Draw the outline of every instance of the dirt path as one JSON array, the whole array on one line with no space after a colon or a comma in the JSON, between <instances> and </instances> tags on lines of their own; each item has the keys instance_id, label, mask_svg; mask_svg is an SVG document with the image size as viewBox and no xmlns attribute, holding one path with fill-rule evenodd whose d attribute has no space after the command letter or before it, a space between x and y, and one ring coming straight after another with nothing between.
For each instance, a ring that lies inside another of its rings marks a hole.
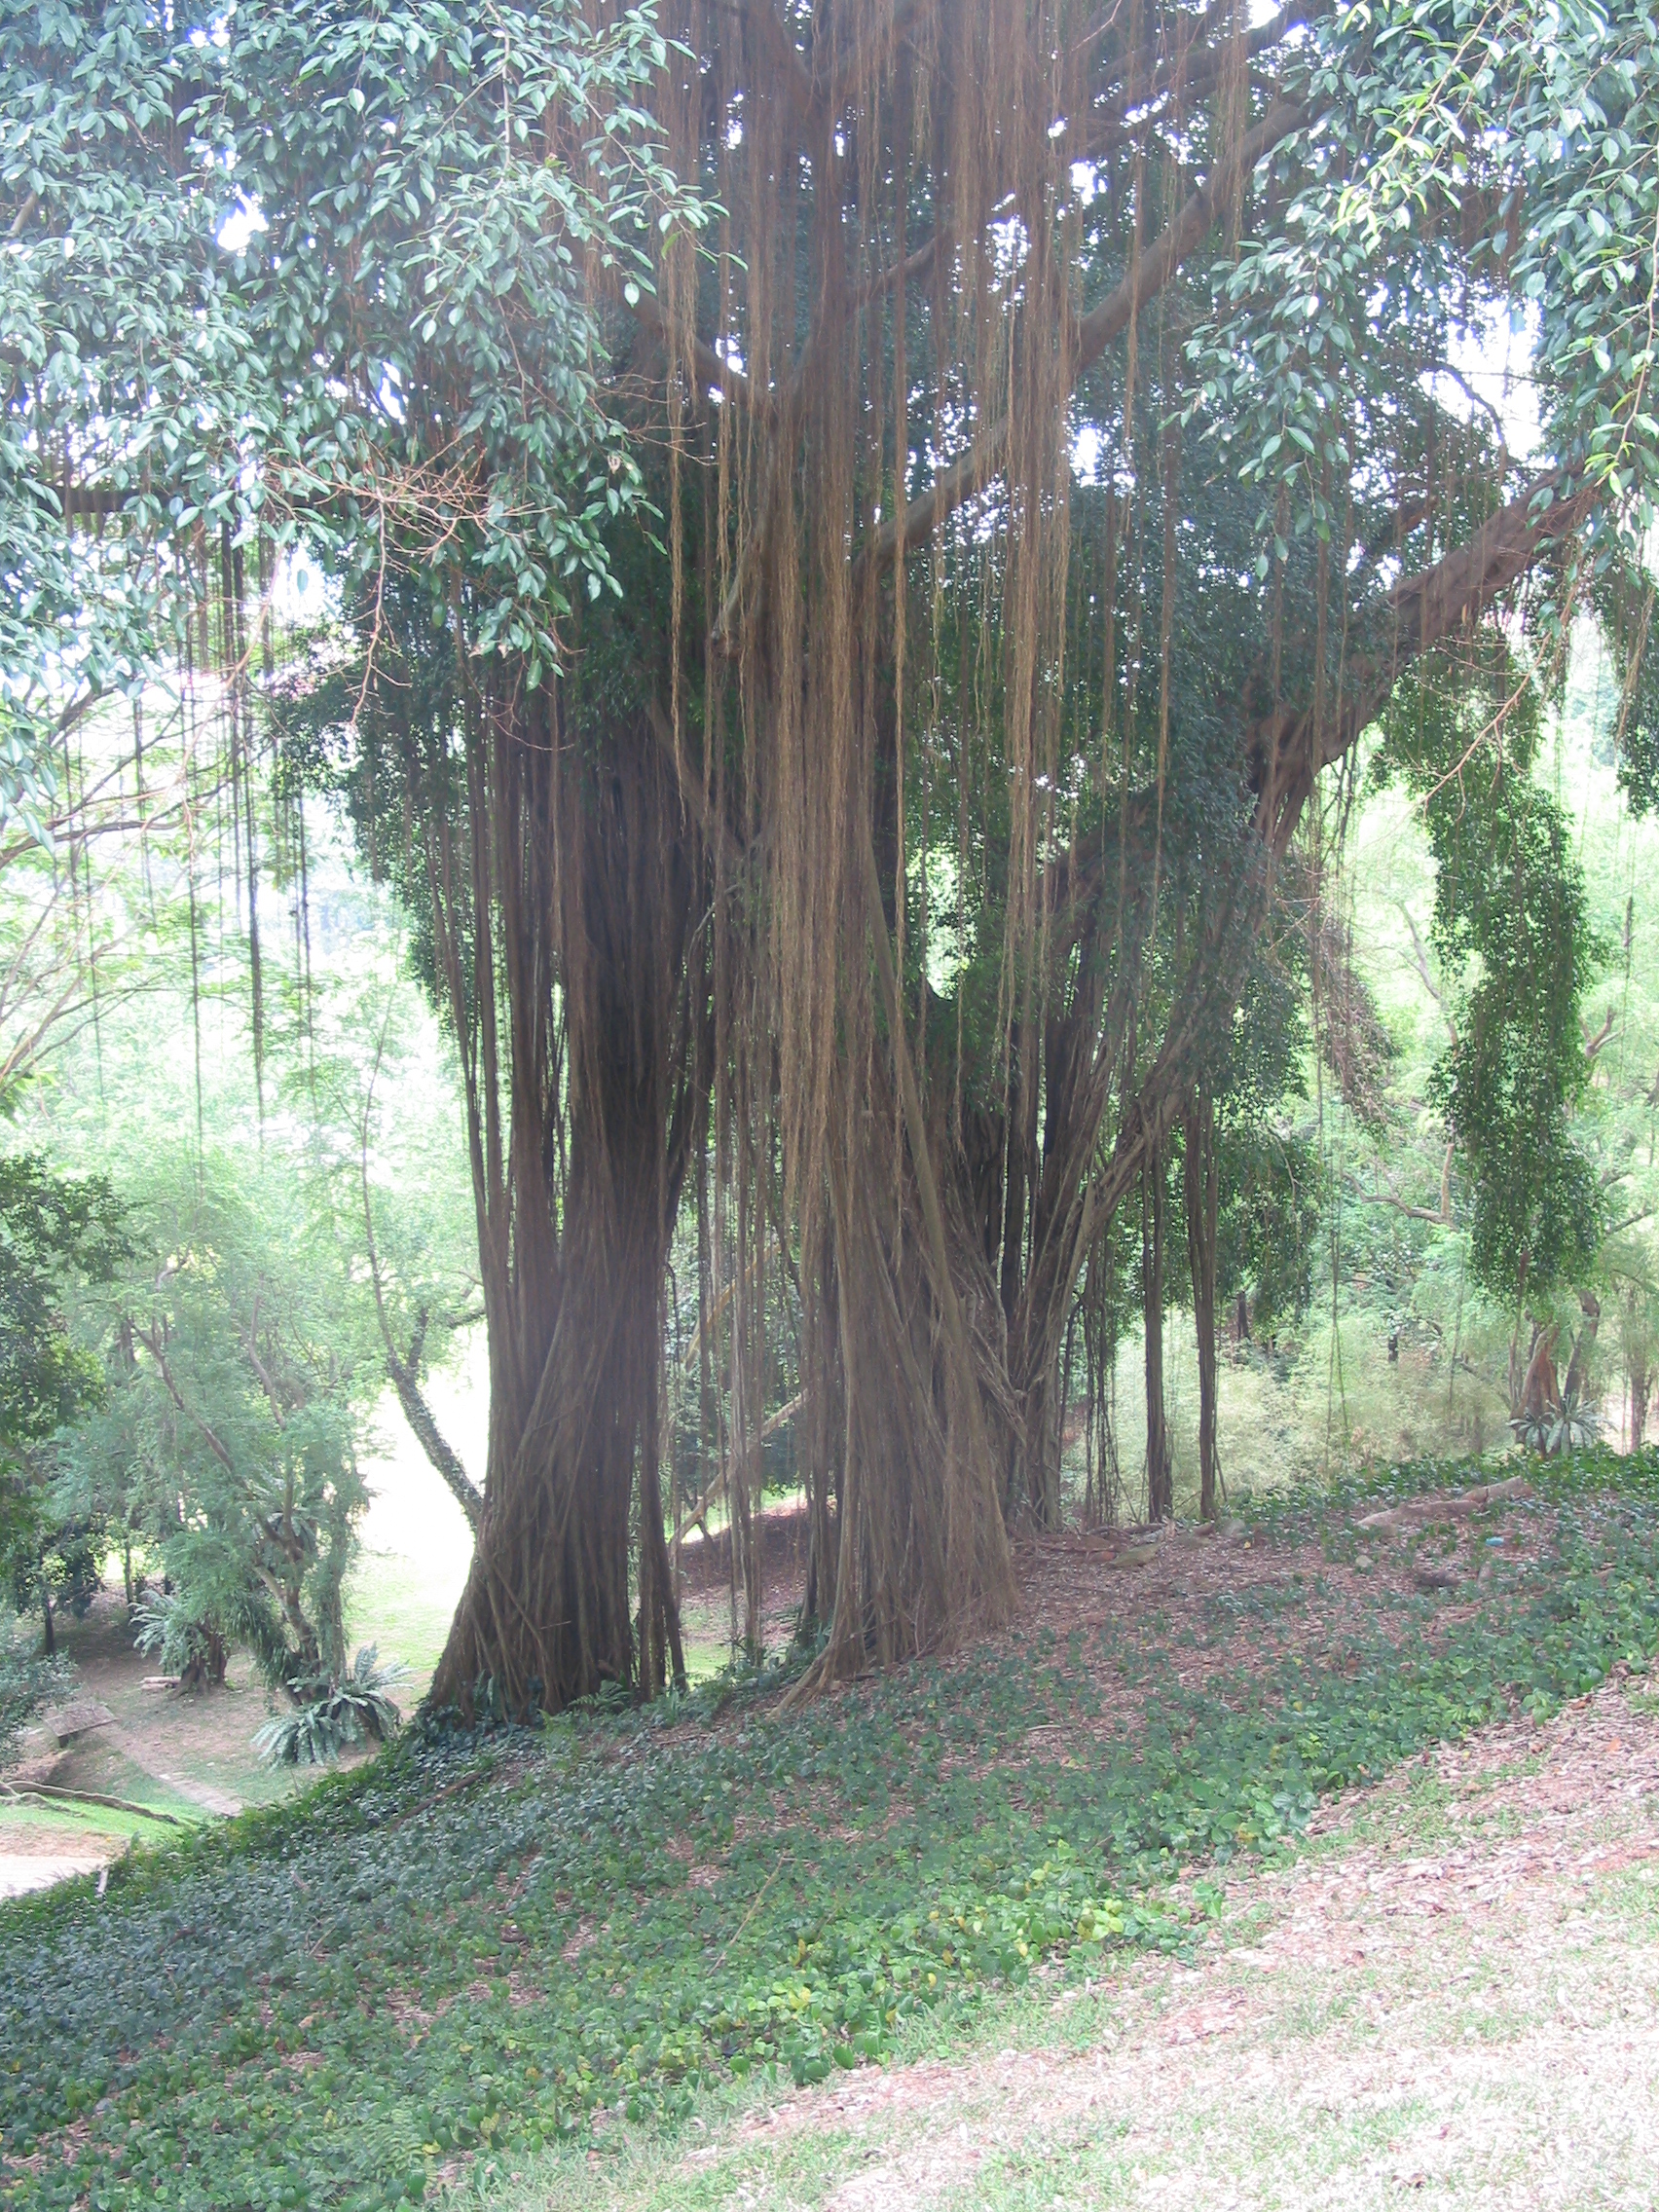
<instances>
[{"instance_id":1,"label":"dirt path","mask_svg":"<svg viewBox=\"0 0 1659 2212\"><path fill-rule=\"evenodd\" d=\"M596 2206L825 2207L827 2212L919 2212L925 2207L1326 2208L1447 2203L1496 2210L1659 2204L1659 1700L1635 1683L1614 1683L1542 1728L1517 1723L1417 1760L1382 1787L1330 1807L1295 1863L1239 1876L1191 1964L1134 1959L1094 1987L1040 1985L1001 2024L1002 2047L846 2076L719 2129L719 2140L603 2163L591 2173Z\"/></svg>"},{"instance_id":2,"label":"dirt path","mask_svg":"<svg viewBox=\"0 0 1659 2212\"><path fill-rule=\"evenodd\" d=\"M250 1743L267 1704L245 1654L237 1653L226 1688L184 1699L143 1687L156 1669L154 1660L135 1651L120 1592L103 1592L83 1621L66 1621L60 1629L60 1643L77 1668L77 1695L106 1706L113 1723L90 1730L59 1749L43 1728L29 1736L16 1780L159 1805L185 1814L191 1807L222 1817L283 1792L292 1783L262 1768Z\"/></svg>"},{"instance_id":3,"label":"dirt path","mask_svg":"<svg viewBox=\"0 0 1659 2212\"><path fill-rule=\"evenodd\" d=\"M18 1897L78 1874L94 1872L121 1855L127 1844L122 1836L95 1833L70 1826L24 1826L11 1823L0 1830L0 1899Z\"/></svg>"}]
</instances>

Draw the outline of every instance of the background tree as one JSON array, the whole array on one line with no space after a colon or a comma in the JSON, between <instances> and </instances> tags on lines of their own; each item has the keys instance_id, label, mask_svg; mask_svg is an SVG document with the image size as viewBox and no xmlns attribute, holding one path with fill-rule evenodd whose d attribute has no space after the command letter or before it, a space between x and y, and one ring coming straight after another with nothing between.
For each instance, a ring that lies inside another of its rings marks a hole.
<instances>
[{"instance_id":1,"label":"background tree","mask_svg":"<svg viewBox=\"0 0 1659 2212\"><path fill-rule=\"evenodd\" d=\"M1402 774L1422 803L1437 866L1432 943L1456 995L1448 1016L1451 1041L1433 1078L1433 1093L1471 1178L1470 1263L1475 1279L1517 1317L1530 1306L1539 1318L1528 1358L1512 1357L1511 1395L1514 1414L1558 1402L1550 1310L1558 1287L1588 1284L1606 1219L1595 1168L1570 1124L1590 1074L1581 1011L1595 963L1581 868L1570 859L1563 812L1532 777L1540 730L1536 691L1495 640L1488 666L1427 664L1392 702L1376 772ZM1600 1309L1589 1294L1586 1321ZM1500 748L1487 742L1500 728Z\"/></svg>"},{"instance_id":2,"label":"background tree","mask_svg":"<svg viewBox=\"0 0 1659 2212\"><path fill-rule=\"evenodd\" d=\"M98 1363L71 1335L63 1309L75 1281L107 1282L129 1251L122 1209L102 1177L73 1181L54 1175L38 1156L0 1158L0 1556L19 1608L41 1607L46 1654L55 1653L54 1600L83 1611L97 1579L102 1517L56 1510L46 1480L45 1450L55 1432L100 1399L104 1382Z\"/></svg>"}]
</instances>

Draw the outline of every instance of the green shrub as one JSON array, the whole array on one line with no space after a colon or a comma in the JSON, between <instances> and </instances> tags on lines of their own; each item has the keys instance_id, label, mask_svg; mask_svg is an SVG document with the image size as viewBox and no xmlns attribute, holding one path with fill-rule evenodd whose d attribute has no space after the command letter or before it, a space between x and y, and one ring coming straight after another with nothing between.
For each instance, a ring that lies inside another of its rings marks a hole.
<instances>
[{"instance_id":1,"label":"green shrub","mask_svg":"<svg viewBox=\"0 0 1659 2212\"><path fill-rule=\"evenodd\" d=\"M401 1725L401 1712L388 1693L407 1676L402 1665L381 1666L375 1645L359 1648L352 1665L337 1681L322 1676L298 1678L288 1686L296 1708L271 1720L253 1737L255 1747L270 1765L323 1765L332 1763L346 1749L388 1741Z\"/></svg>"}]
</instances>

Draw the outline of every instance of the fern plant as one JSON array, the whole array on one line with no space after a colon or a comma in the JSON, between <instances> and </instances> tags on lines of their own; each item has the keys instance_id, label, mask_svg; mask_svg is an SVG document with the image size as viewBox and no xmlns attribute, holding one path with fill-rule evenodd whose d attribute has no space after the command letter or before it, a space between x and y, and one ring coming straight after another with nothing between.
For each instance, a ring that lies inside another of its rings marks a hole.
<instances>
[{"instance_id":1,"label":"fern plant","mask_svg":"<svg viewBox=\"0 0 1659 2212\"><path fill-rule=\"evenodd\" d=\"M256 1733L253 1745L270 1766L331 1764L345 1750L388 1740L401 1725L402 1714L389 1693L405 1678L407 1670L399 1664L381 1665L374 1644L359 1648L351 1666L336 1680L324 1676L302 1677L287 1684L295 1708L273 1718Z\"/></svg>"},{"instance_id":2,"label":"fern plant","mask_svg":"<svg viewBox=\"0 0 1659 2212\"><path fill-rule=\"evenodd\" d=\"M135 1649L157 1659L164 1673L177 1677L180 1691L224 1684L230 1651L226 1627L200 1604L192 1604L177 1593L149 1592L135 1604L131 1617Z\"/></svg>"}]
</instances>

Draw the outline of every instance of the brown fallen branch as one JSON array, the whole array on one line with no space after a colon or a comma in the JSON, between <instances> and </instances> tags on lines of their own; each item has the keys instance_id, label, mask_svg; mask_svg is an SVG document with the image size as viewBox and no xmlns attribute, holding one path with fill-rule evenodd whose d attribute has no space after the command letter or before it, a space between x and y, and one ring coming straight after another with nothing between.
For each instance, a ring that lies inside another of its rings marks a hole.
<instances>
[{"instance_id":1,"label":"brown fallen branch","mask_svg":"<svg viewBox=\"0 0 1659 2212\"><path fill-rule=\"evenodd\" d=\"M1532 1496L1532 1488L1525 1477L1514 1477L1502 1482L1479 1486L1459 1493L1431 1493L1360 1518L1354 1527L1366 1532L1386 1533L1447 1518L1457 1520L1495 1503Z\"/></svg>"}]
</instances>

